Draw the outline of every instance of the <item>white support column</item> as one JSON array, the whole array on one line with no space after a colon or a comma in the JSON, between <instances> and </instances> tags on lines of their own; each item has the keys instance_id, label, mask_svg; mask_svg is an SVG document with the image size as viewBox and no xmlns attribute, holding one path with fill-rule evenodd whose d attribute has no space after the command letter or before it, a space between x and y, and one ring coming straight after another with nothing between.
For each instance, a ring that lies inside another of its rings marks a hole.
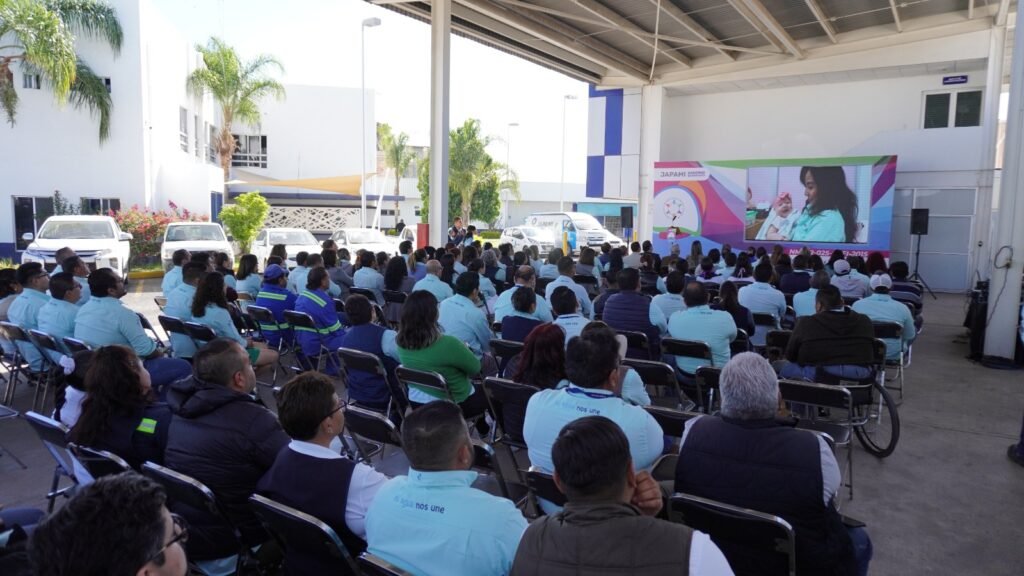
<instances>
[{"instance_id":1,"label":"white support column","mask_svg":"<svg viewBox=\"0 0 1024 576\"><path fill-rule=\"evenodd\" d=\"M999 124L998 110L1003 77L1006 31L1006 26L996 26L991 29L990 46L987 63L987 72L985 93L982 141L983 145L978 173L978 199L975 217L975 233L973 241L971 269L977 272L975 277L988 278L992 253L990 245L992 222L991 212L994 201L994 176Z\"/></svg>"},{"instance_id":2,"label":"white support column","mask_svg":"<svg viewBox=\"0 0 1024 576\"><path fill-rule=\"evenodd\" d=\"M1012 60L1009 112L1006 128L1002 182L995 242L990 248L993 267L990 282L984 355L1013 360L1018 333L1016 329L1020 318L1020 306L1022 271L1024 263L1024 199L1021 192L1024 187L1024 99L1024 26L1016 29Z\"/></svg>"},{"instance_id":3,"label":"white support column","mask_svg":"<svg viewBox=\"0 0 1024 576\"><path fill-rule=\"evenodd\" d=\"M431 7L431 135L429 183L429 222L430 228L429 243L434 246L443 247L447 239L449 188L448 180L449 162L449 100L450 56L451 0L432 0Z\"/></svg>"},{"instance_id":4,"label":"white support column","mask_svg":"<svg viewBox=\"0 0 1024 576\"><path fill-rule=\"evenodd\" d=\"M638 199L638 212L635 224L637 232L636 236L640 242L650 239L652 220L653 179L654 163L661 160L660 154L662 122L662 111L665 94L664 87L656 85L642 87L640 158L640 177Z\"/></svg>"}]
</instances>

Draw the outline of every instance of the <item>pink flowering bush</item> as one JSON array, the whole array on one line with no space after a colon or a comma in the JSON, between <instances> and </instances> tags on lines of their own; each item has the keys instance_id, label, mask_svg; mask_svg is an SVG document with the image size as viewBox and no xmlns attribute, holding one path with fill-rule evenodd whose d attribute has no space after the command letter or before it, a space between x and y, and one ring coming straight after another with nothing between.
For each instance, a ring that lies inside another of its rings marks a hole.
<instances>
[{"instance_id":1,"label":"pink flowering bush","mask_svg":"<svg viewBox=\"0 0 1024 576\"><path fill-rule=\"evenodd\" d=\"M171 222L192 221L209 221L209 216L192 213L186 209L180 209L174 202L168 201L169 208L157 211L135 205L130 208L117 211L110 211L109 216L113 217L123 231L133 234L133 239L131 243L131 264L136 265L159 261L159 252L166 226Z\"/></svg>"}]
</instances>

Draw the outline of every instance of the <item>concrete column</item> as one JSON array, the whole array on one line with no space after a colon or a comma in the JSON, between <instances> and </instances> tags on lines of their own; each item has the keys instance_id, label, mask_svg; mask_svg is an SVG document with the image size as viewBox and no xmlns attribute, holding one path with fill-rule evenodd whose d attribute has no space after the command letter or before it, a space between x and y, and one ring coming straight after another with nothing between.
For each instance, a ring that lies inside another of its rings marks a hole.
<instances>
[{"instance_id":1,"label":"concrete column","mask_svg":"<svg viewBox=\"0 0 1024 576\"><path fill-rule=\"evenodd\" d=\"M451 0L432 0L431 17L431 133L429 187L429 203L430 245L443 247L447 239L449 186L448 181L449 159L449 100Z\"/></svg>"},{"instance_id":2,"label":"concrete column","mask_svg":"<svg viewBox=\"0 0 1024 576\"><path fill-rule=\"evenodd\" d=\"M1024 162L1024 27L1017 26L1012 58L1009 112L1006 128L1003 168L997 226L993 244L990 248L992 268L990 282L984 355L1013 360L1018 333L1016 329L1020 318L1020 306L1022 271L1024 263L1024 189Z\"/></svg>"},{"instance_id":3,"label":"concrete column","mask_svg":"<svg viewBox=\"0 0 1024 576\"><path fill-rule=\"evenodd\" d=\"M665 90L661 85L643 86L641 96L641 129L640 152L640 178L638 198L638 212L636 221L637 239L641 242L650 239L652 221L652 210L654 163L661 160L660 153L663 103L665 98Z\"/></svg>"},{"instance_id":4,"label":"concrete column","mask_svg":"<svg viewBox=\"0 0 1024 576\"><path fill-rule=\"evenodd\" d=\"M992 27L987 65L982 141L983 145L978 173L978 199L975 220L975 226L972 268L980 278L988 278L991 257L993 253L990 249L993 197L995 192L993 187L999 123L998 112L1004 65L1006 26Z\"/></svg>"}]
</instances>

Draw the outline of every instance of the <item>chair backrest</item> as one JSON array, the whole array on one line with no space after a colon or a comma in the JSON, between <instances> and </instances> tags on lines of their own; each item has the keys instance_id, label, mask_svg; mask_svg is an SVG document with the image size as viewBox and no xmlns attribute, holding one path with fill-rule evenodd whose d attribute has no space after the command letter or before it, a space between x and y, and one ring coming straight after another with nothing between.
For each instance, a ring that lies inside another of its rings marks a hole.
<instances>
[{"instance_id":1,"label":"chair backrest","mask_svg":"<svg viewBox=\"0 0 1024 576\"><path fill-rule=\"evenodd\" d=\"M0 326L2 326L6 333L8 340L15 342L22 342L28 344L32 344L26 332L19 326L10 322L0 322Z\"/></svg>"},{"instance_id":2,"label":"chair backrest","mask_svg":"<svg viewBox=\"0 0 1024 576\"><path fill-rule=\"evenodd\" d=\"M289 556L300 556L317 560L326 567L330 565L335 566L339 574L360 574L355 561L339 537L331 527L317 518L255 493L248 499L252 509L264 526L285 550L287 565Z\"/></svg>"},{"instance_id":3,"label":"chair backrest","mask_svg":"<svg viewBox=\"0 0 1024 576\"><path fill-rule=\"evenodd\" d=\"M194 322L184 322L184 327L189 337L198 342L209 342L216 339L216 333L208 326Z\"/></svg>"},{"instance_id":4,"label":"chair backrest","mask_svg":"<svg viewBox=\"0 0 1024 576\"><path fill-rule=\"evenodd\" d=\"M644 358L651 358L650 342L646 334L638 331L620 330L616 330L616 333L625 337L627 342L627 350L640 350Z\"/></svg>"},{"instance_id":5,"label":"chair backrest","mask_svg":"<svg viewBox=\"0 0 1024 576\"><path fill-rule=\"evenodd\" d=\"M700 366L697 370L695 375L698 386L702 393L712 392L712 404L714 400L714 397L718 397L719 384L722 371L721 367ZM713 408L713 406L707 406L709 413Z\"/></svg>"},{"instance_id":6,"label":"chair backrest","mask_svg":"<svg viewBox=\"0 0 1024 576\"><path fill-rule=\"evenodd\" d=\"M824 407L847 410L851 409L851 392L847 387L809 382L779 379L779 391L784 401L801 403Z\"/></svg>"},{"instance_id":7,"label":"chair backrest","mask_svg":"<svg viewBox=\"0 0 1024 576\"><path fill-rule=\"evenodd\" d=\"M526 474L526 480L529 491L537 497L542 498L558 506L564 506L567 501L566 496L560 491L555 483L552 475L542 472L534 467L531 467Z\"/></svg>"},{"instance_id":8,"label":"chair backrest","mask_svg":"<svg viewBox=\"0 0 1024 576\"><path fill-rule=\"evenodd\" d=\"M94 479L131 470L131 466L119 456L110 452L77 445L73 443L68 443L68 448L78 461Z\"/></svg>"},{"instance_id":9,"label":"chair backrest","mask_svg":"<svg viewBox=\"0 0 1024 576\"><path fill-rule=\"evenodd\" d=\"M237 292L237 300L247 302L251 302L255 301L251 293L243 291L239 291L241 292Z\"/></svg>"},{"instance_id":10,"label":"chair backrest","mask_svg":"<svg viewBox=\"0 0 1024 576\"><path fill-rule=\"evenodd\" d=\"M397 304L399 305L404 304L408 296L406 293L400 291L388 290L383 290L382 292L384 299L385 303L392 304Z\"/></svg>"},{"instance_id":11,"label":"chair backrest","mask_svg":"<svg viewBox=\"0 0 1024 576\"><path fill-rule=\"evenodd\" d=\"M364 552L359 558L359 564L363 574L369 576L414 576L411 572L406 571L390 563L383 559L368 552Z\"/></svg>"},{"instance_id":12,"label":"chair backrest","mask_svg":"<svg viewBox=\"0 0 1024 576\"><path fill-rule=\"evenodd\" d=\"M298 328L304 328L316 331L317 327L315 321L309 314L302 312L291 310L285 310L284 313L285 319L291 326Z\"/></svg>"},{"instance_id":13,"label":"chair backrest","mask_svg":"<svg viewBox=\"0 0 1024 576\"><path fill-rule=\"evenodd\" d=\"M792 576L796 575L795 533L790 524L779 517L683 493L676 493L669 500L669 515L671 519L708 534L721 549L725 543L724 553L729 557L727 550L739 548L763 553L768 565L762 565L763 573L776 573L781 570Z\"/></svg>"},{"instance_id":14,"label":"chair backrest","mask_svg":"<svg viewBox=\"0 0 1024 576\"><path fill-rule=\"evenodd\" d=\"M652 398L652 402L658 405L668 405L674 407L686 402L681 391L673 367L661 361L645 360L627 358L623 360L623 365L633 369L641 379Z\"/></svg>"},{"instance_id":15,"label":"chair backrest","mask_svg":"<svg viewBox=\"0 0 1024 576\"><path fill-rule=\"evenodd\" d=\"M70 429L60 422L33 411L23 413L23 417L32 428L44 446L58 464L68 476L74 477L74 468L68 448L67 435Z\"/></svg>"},{"instance_id":16,"label":"chair backrest","mask_svg":"<svg viewBox=\"0 0 1024 576\"><path fill-rule=\"evenodd\" d=\"M407 389L411 385L436 391L441 393L448 399L454 402L454 398L446 382L442 376L436 372L418 370L399 365L396 369L396 375L400 383Z\"/></svg>"},{"instance_id":17,"label":"chair backrest","mask_svg":"<svg viewBox=\"0 0 1024 576\"><path fill-rule=\"evenodd\" d=\"M582 275L573 275L573 281L578 284L583 285L591 285L596 286L598 282L597 278L590 274L586 274Z\"/></svg>"},{"instance_id":18,"label":"chair backrest","mask_svg":"<svg viewBox=\"0 0 1024 576\"><path fill-rule=\"evenodd\" d=\"M778 327L778 320L771 314L754 312L752 315L755 326L759 326Z\"/></svg>"},{"instance_id":19,"label":"chair backrest","mask_svg":"<svg viewBox=\"0 0 1024 576\"><path fill-rule=\"evenodd\" d=\"M91 350L91 348L88 344L81 340L70 337L64 337L62 340L64 344L72 355L84 351Z\"/></svg>"},{"instance_id":20,"label":"chair backrest","mask_svg":"<svg viewBox=\"0 0 1024 576\"><path fill-rule=\"evenodd\" d=\"M709 366L713 364L713 358L711 349L709 345L703 342L670 338L663 338L661 342L663 354L670 356L692 358L705 360Z\"/></svg>"},{"instance_id":21,"label":"chair backrest","mask_svg":"<svg viewBox=\"0 0 1024 576\"><path fill-rule=\"evenodd\" d=\"M902 324L894 322L880 321L875 321L873 324L875 338L884 339L898 339L902 338Z\"/></svg>"},{"instance_id":22,"label":"chair backrest","mask_svg":"<svg viewBox=\"0 0 1024 576\"><path fill-rule=\"evenodd\" d=\"M29 330L28 334L31 341L40 349L54 352L60 354L64 354L64 349L53 337L46 333L38 330Z\"/></svg>"},{"instance_id":23,"label":"chair backrest","mask_svg":"<svg viewBox=\"0 0 1024 576\"><path fill-rule=\"evenodd\" d=\"M375 293L371 290L363 288L352 287L348 290L350 290L350 294L358 294L363 296L367 298L372 303L377 302Z\"/></svg>"},{"instance_id":24,"label":"chair backrest","mask_svg":"<svg viewBox=\"0 0 1024 576\"><path fill-rule=\"evenodd\" d=\"M161 341L158 334L151 323L145 315L140 312L135 312L140 321L143 330L150 332L157 339L155 340Z\"/></svg>"},{"instance_id":25,"label":"chair backrest","mask_svg":"<svg viewBox=\"0 0 1024 576\"><path fill-rule=\"evenodd\" d=\"M518 383L508 379L489 377L484 380L483 387L492 415L498 427L498 434L494 441L522 448L526 447L525 440L523 436L523 426L527 405L530 398L541 390L534 386Z\"/></svg>"},{"instance_id":26,"label":"chair backrest","mask_svg":"<svg viewBox=\"0 0 1024 576\"><path fill-rule=\"evenodd\" d=\"M643 408L650 414L651 414L661 427L665 435L677 438L682 438L684 427L686 421L701 415L696 413L677 410L665 407L651 405Z\"/></svg>"},{"instance_id":27,"label":"chair backrest","mask_svg":"<svg viewBox=\"0 0 1024 576\"><path fill-rule=\"evenodd\" d=\"M154 301L158 308L162 311L167 304L168 300L167 297L159 296L154 297Z\"/></svg>"},{"instance_id":28,"label":"chair backrest","mask_svg":"<svg viewBox=\"0 0 1024 576\"><path fill-rule=\"evenodd\" d=\"M503 376L509 362L513 357L522 352L525 346L524 343L509 340L493 338L490 343L491 351L497 361L499 370L498 374Z\"/></svg>"},{"instance_id":29,"label":"chair backrest","mask_svg":"<svg viewBox=\"0 0 1024 576\"><path fill-rule=\"evenodd\" d=\"M335 306L335 311L340 314L344 313L345 311L344 301L339 298L333 298Z\"/></svg>"},{"instance_id":30,"label":"chair backrest","mask_svg":"<svg viewBox=\"0 0 1024 576\"><path fill-rule=\"evenodd\" d=\"M736 338L730 344L730 351L731 355L736 355L740 353L750 351L750 337L744 329L738 328Z\"/></svg>"},{"instance_id":31,"label":"chair backrest","mask_svg":"<svg viewBox=\"0 0 1024 576\"><path fill-rule=\"evenodd\" d=\"M381 444L387 444L402 447L401 436L397 427L387 416L379 412L348 404L343 410L345 417L345 425L351 433Z\"/></svg>"},{"instance_id":32,"label":"chair backrest","mask_svg":"<svg viewBox=\"0 0 1024 576\"><path fill-rule=\"evenodd\" d=\"M170 500L198 510L204 511L220 519L227 525L231 525L222 511L213 492L204 484L193 478L152 462L145 462L142 466L141 473L163 486Z\"/></svg>"},{"instance_id":33,"label":"chair backrest","mask_svg":"<svg viewBox=\"0 0 1024 576\"><path fill-rule=\"evenodd\" d=\"M178 318L164 315L158 316L158 321L165 332L169 334L174 333L186 336L190 336L183 321Z\"/></svg>"},{"instance_id":34,"label":"chair backrest","mask_svg":"<svg viewBox=\"0 0 1024 576\"><path fill-rule=\"evenodd\" d=\"M345 371L352 370L368 373L383 377L387 377L387 370L381 358L374 354L353 349L341 347L337 351L341 364L340 368Z\"/></svg>"}]
</instances>

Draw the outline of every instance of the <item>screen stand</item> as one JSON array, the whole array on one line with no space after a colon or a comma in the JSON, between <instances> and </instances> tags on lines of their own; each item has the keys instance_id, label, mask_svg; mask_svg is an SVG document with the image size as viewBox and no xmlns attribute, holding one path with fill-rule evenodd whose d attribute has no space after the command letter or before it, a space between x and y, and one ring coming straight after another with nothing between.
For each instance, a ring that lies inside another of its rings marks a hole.
<instances>
[{"instance_id":1,"label":"screen stand","mask_svg":"<svg viewBox=\"0 0 1024 576\"><path fill-rule=\"evenodd\" d=\"M924 278L920 275L919 270L920 247L922 234L917 234L917 243L915 253L914 270L909 279L912 280L919 281L933 298L937 300L937 297L928 285Z\"/></svg>"}]
</instances>

